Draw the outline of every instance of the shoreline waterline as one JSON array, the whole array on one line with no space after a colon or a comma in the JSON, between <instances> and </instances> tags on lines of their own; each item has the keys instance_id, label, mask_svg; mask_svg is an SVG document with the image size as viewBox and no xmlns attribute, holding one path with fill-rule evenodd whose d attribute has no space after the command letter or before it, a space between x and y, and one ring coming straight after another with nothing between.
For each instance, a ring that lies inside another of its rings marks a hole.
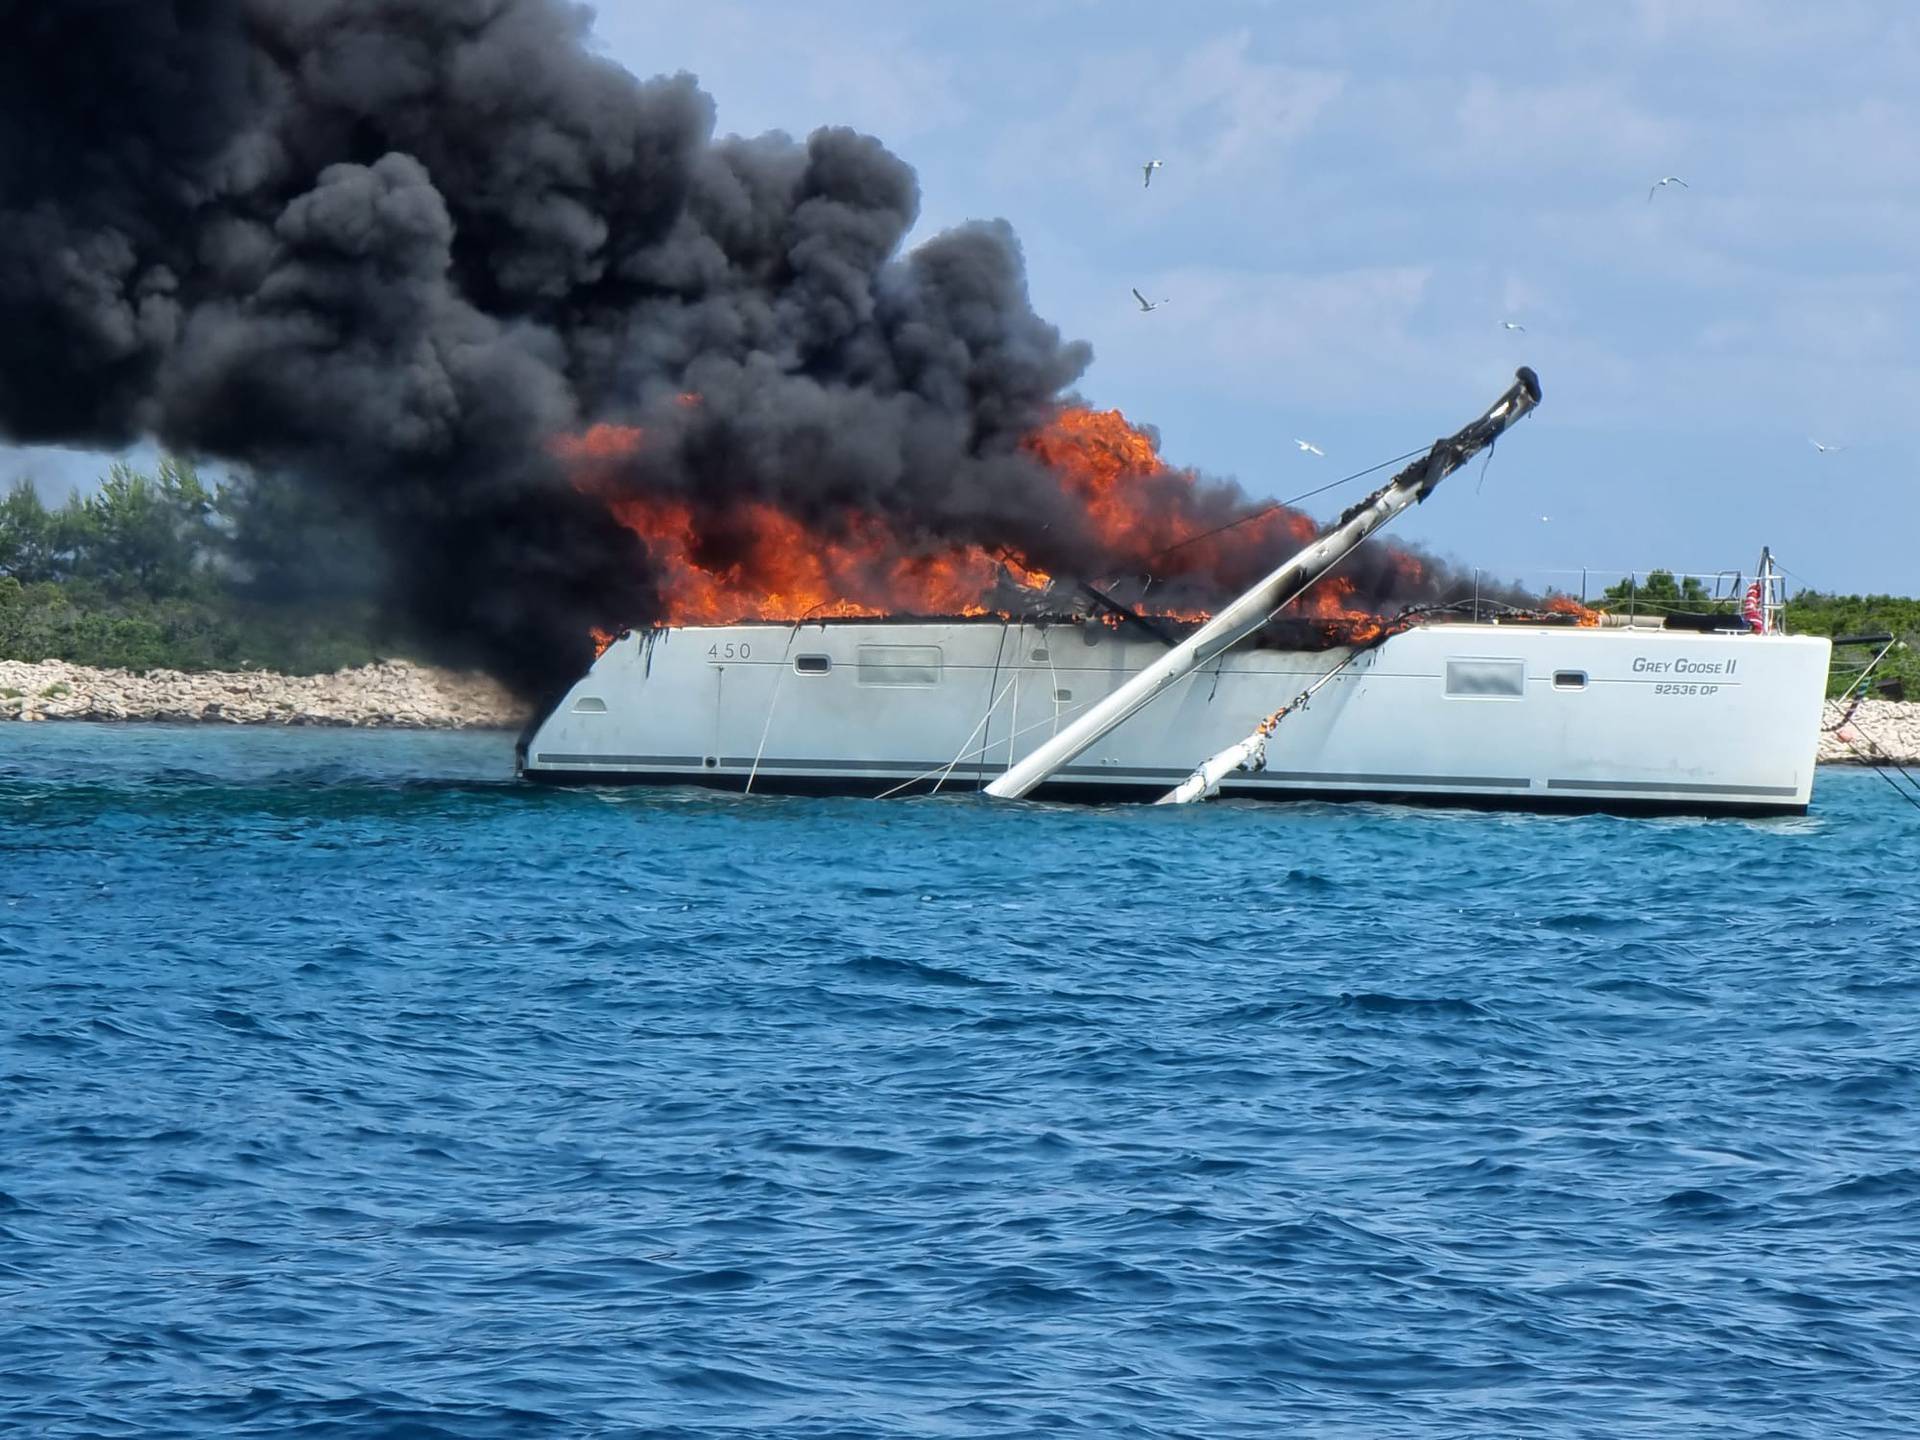
<instances>
[{"instance_id":1,"label":"shoreline waterline","mask_svg":"<svg viewBox=\"0 0 1920 1440\"><path fill-rule=\"evenodd\" d=\"M60 721L463 730L519 730L530 716L524 703L490 678L394 660L317 676L293 676L263 671L219 672L133 671L87 667L57 660L41 662L0 661L0 721ZM1822 764L1920 763L1920 703L1869 699L1848 711L1839 701L1826 704L1817 759Z\"/></svg>"}]
</instances>

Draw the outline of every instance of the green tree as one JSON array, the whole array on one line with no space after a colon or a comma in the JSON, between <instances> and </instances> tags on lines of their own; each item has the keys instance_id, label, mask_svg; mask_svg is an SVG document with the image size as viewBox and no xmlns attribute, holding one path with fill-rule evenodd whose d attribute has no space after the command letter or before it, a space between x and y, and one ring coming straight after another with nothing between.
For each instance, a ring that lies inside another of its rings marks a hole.
<instances>
[{"instance_id":1,"label":"green tree","mask_svg":"<svg viewBox=\"0 0 1920 1440\"><path fill-rule=\"evenodd\" d=\"M304 485L283 474L243 472L230 478L217 492L216 504L223 533L222 552L228 565L227 576L236 592L256 602L280 605L306 605L331 611L374 605L384 575L380 553L364 520L355 516L324 488Z\"/></svg>"},{"instance_id":2,"label":"green tree","mask_svg":"<svg viewBox=\"0 0 1920 1440\"><path fill-rule=\"evenodd\" d=\"M187 462L167 459L151 474L116 465L93 495L50 510L25 483L0 499L0 658L34 661L53 658L97 666L197 670L251 667L306 675L364 663L393 653L379 609L373 548L348 518L288 480L250 477L210 489Z\"/></svg>"},{"instance_id":3,"label":"green tree","mask_svg":"<svg viewBox=\"0 0 1920 1440\"><path fill-rule=\"evenodd\" d=\"M90 503L78 495L71 495L60 509L50 512L47 580L68 581L79 575L89 562L98 533L98 519Z\"/></svg>"},{"instance_id":4,"label":"green tree","mask_svg":"<svg viewBox=\"0 0 1920 1440\"><path fill-rule=\"evenodd\" d=\"M53 539L53 520L30 480L23 478L18 481L0 504L0 573L26 584L51 578L51 546Z\"/></svg>"},{"instance_id":5,"label":"green tree","mask_svg":"<svg viewBox=\"0 0 1920 1440\"><path fill-rule=\"evenodd\" d=\"M1690 575L1677 579L1671 571L1655 570L1642 577L1626 577L1603 592L1602 603L1611 607L1642 607L1656 611L1680 608L1702 608L1715 604L1708 589L1697 577Z\"/></svg>"},{"instance_id":6,"label":"green tree","mask_svg":"<svg viewBox=\"0 0 1920 1440\"><path fill-rule=\"evenodd\" d=\"M49 511L30 480L21 479L0 503L0 575L10 575L26 585L65 580L75 575L90 555L97 522L86 502L72 496L62 508Z\"/></svg>"},{"instance_id":7,"label":"green tree","mask_svg":"<svg viewBox=\"0 0 1920 1440\"><path fill-rule=\"evenodd\" d=\"M1786 605L1785 622L1790 633L1837 637L1889 633L1899 640L1871 674L1868 682L1895 681L1903 685L1908 699L1920 700L1920 599L1883 595L1832 595L1808 589L1794 594ZM1863 666L1878 652L1879 644L1843 647L1835 652L1829 693L1839 695L1860 679Z\"/></svg>"},{"instance_id":8,"label":"green tree","mask_svg":"<svg viewBox=\"0 0 1920 1440\"><path fill-rule=\"evenodd\" d=\"M138 594L155 600L189 594L205 572L219 535L214 523L215 495L204 486L191 462L167 458L151 477L123 464L115 464L97 492L83 504L91 532L81 536L75 570L118 595Z\"/></svg>"}]
</instances>

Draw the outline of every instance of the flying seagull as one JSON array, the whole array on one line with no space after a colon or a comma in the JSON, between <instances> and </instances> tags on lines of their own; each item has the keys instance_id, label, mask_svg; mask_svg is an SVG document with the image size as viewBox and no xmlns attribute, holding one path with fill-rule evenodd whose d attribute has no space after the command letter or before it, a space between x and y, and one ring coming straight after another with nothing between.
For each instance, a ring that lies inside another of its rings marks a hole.
<instances>
[{"instance_id":1,"label":"flying seagull","mask_svg":"<svg viewBox=\"0 0 1920 1440\"><path fill-rule=\"evenodd\" d=\"M1149 301L1137 288L1133 288L1132 293L1138 303L1142 313L1149 313L1170 301L1164 298L1158 301Z\"/></svg>"},{"instance_id":2,"label":"flying seagull","mask_svg":"<svg viewBox=\"0 0 1920 1440\"><path fill-rule=\"evenodd\" d=\"M1155 170L1163 167L1163 161L1156 158L1143 163L1143 188L1150 187L1152 176Z\"/></svg>"},{"instance_id":3,"label":"flying seagull","mask_svg":"<svg viewBox=\"0 0 1920 1440\"><path fill-rule=\"evenodd\" d=\"M1835 454L1843 452L1847 447L1843 445L1839 446L1827 445L1809 437L1809 442L1820 454Z\"/></svg>"},{"instance_id":4,"label":"flying seagull","mask_svg":"<svg viewBox=\"0 0 1920 1440\"><path fill-rule=\"evenodd\" d=\"M1308 441L1296 438L1294 442L1301 452L1324 458L1325 452L1317 446Z\"/></svg>"},{"instance_id":5,"label":"flying seagull","mask_svg":"<svg viewBox=\"0 0 1920 1440\"><path fill-rule=\"evenodd\" d=\"M1670 175L1662 178L1650 188L1648 196L1648 203L1650 203L1655 193L1666 186L1677 184L1684 188L1690 188L1686 181L1677 176Z\"/></svg>"},{"instance_id":6,"label":"flying seagull","mask_svg":"<svg viewBox=\"0 0 1920 1440\"><path fill-rule=\"evenodd\" d=\"M1500 324L1505 331L1525 333L1525 326L1516 322L1508 321L1504 321Z\"/></svg>"}]
</instances>

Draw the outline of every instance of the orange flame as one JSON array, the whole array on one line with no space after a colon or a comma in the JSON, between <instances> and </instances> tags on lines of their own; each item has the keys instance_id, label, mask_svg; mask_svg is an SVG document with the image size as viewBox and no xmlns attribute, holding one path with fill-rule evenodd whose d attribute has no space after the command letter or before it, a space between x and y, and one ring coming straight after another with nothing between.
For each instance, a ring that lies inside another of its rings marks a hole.
<instances>
[{"instance_id":1,"label":"orange flame","mask_svg":"<svg viewBox=\"0 0 1920 1440\"><path fill-rule=\"evenodd\" d=\"M644 433L640 428L599 422L578 435L556 437L550 447L559 458L577 467L595 462L614 462L629 458L638 452L644 439Z\"/></svg>"},{"instance_id":2,"label":"orange flame","mask_svg":"<svg viewBox=\"0 0 1920 1440\"><path fill-rule=\"evenodd\" d=\"M1553 595L1546 600L1542 608L1550 614L1573 616L1580 627L1598 627L1601 622L1601 612L1592 609L1569 596Z\"/></svg>"},{"instance_id":3,"label":"orange flame","mask_svg":"<svg viewBox=\"0 0 1920 1440\"><path fill-rule=\"evenodd\" d=\"M1169 573L1207 573L1229 554L1256 551L1268 559L1265 569L1315 535L1312 520L1299 512L1276 508L1249 519L1242 515L1224 516L1212 527L1196 516L1198 494L1192 474L1165 466L1150 436L1131 424L1116 410L1102 412L1076 408L1062 411L1051 425L1028 439L1027 448L1047 465L1067 491L1082 501L1093 530L1109 552L1146 561L1165 558ZM1229 520L1239 521L1229 529L1218 529Z\"/></svg>"},{"instance_id":4,"label":"orange flame","mask_svg":"<svg viewBox=\"0 0 1920 1440\"><path fill-rule=\"evenodd\" d=\"M959 547L936 553L914 553L877 517L858 517L841 536L816 533L772 505L753 501L732 507L725 516L702 521L683 501L627 498L610 502L615 516L645 542L666 607L664 624L718 624L750 619L846 618L904 613L931 615L978 615L988 613L983 600L1000 574L1000 564L979 547Z\"/></svg>"},{"instance_id":5,"label":"orange flame","mask_svg":"<svg viewBox=\"0 0 1920 1440\"><path fill-rule=\"evenodd\" d=\"M643 541L663 601L659 622L675 625L896 615L969 616L1005 611L1007 584L1042 591L1053 578L1027 555L969 544L926 543L876 513L848 517L830 531L815 529L765 500L707 508L682 498L622 495L609 470L641 452L646 434L634 427L602 423L554 441L553 449L583 491L606 493L612 514ZM1114 562L1112 573L1148 577L1146 611L1182 619L1205 619L1204 611L1153 602L1154 587L1165 581L1207 579L1209 591L1230 593L1250 583L1314 536L1316 526L1307 515L1278 506L1255 513L1162 461L1152 436L1129 423L1120 412L1069 408L1025 443L1082 518L1088 540ZM1369 639L1380 632L1382 619L1353 604L1354 581L1340 576L1325 578L1295 604L1294 613L1340 631L1329 639ZM1418 581L1419 561L1400 555L1405 580ZM683 407L701 404L698 395L682 395Z\"/></svg>"}]
</instances>

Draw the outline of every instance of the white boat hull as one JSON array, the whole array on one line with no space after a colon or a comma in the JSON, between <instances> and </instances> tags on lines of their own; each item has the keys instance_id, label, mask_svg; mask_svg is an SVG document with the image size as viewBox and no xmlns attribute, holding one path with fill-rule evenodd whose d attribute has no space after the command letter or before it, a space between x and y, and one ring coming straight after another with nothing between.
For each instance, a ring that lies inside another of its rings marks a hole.
<instances>
[{"instance_id":1,"label":"white boat hull","mask_svg":"<svg viewBox=\"0 0 1920 1440\"><path fill-rule=\"evenodd\" d=\"M1221 786L1225 796L1370 798L1537 808L1797 814L1809 805L1830 645L1813 637L1527 625L1429 625L1406 631L1365 655L1279 727L1262 773L1233 772ZM1100 623L861 620L657 629L623 636L522 741L521 770L528 779L564 783L698 784L736 789L860 793L977 789L1165 650ZM1242 648L1211 662L1119 726L1042 789L1047 798L1158 798L1339 662L1345 653Z\"/></svg>"}]
</instances>

